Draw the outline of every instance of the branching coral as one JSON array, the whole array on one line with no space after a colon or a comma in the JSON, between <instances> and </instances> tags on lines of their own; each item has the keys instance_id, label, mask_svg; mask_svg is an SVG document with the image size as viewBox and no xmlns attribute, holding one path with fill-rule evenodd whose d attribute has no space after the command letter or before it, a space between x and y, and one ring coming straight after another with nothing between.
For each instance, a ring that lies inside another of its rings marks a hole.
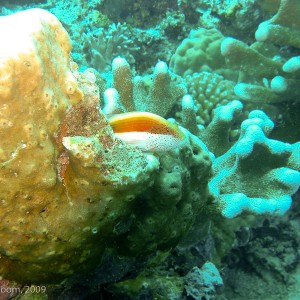
<instances>
[{"instance_id":1,"label":"branching coral","mask_svg":"<svg viewBox=\"0 0 300 300\"><path fill-rule=\"evenodd\" d=\"M281 45L287 45L296 47L300 49L300 40L299 36L300 24L299 18L300 10L300 4L298 1L290 0L281 0L279 8L276 14L269 20L265 22L261 23L255 34L256 39L259 41L266 41L274 43Z\"/></svg>"},{"instance_id":2,"label":"branching coral","mask_svg":"<svg viewBox=\"0 0 300 300\"><path fill-rule=\"evenodd\" d=\"M129 36L129 29L126 24L122 24L118 23L116 24L112 23L107 30L100 28L96 31L91 33L84 34L84 42L83 49L86 53L86 59L89 65L95 68L99 71L108 71L110 68L111 60L115 57L119 55L123 55L129 62L129 63L134 64L135 60L133 54L139 50L139 47L136 46Z\"/></svg>"},{"instance_id":3,"label":"branching coral","mask_svg":"<svg viewBox=\"0 0 300 300\"><path fill-rule=\"evenodd\" d=\"M261 23L256 32L255 36L258 41L249 46L238 40L230 38L224 39L221 46L221 51L229 65L240 70L239 82L235 87L235 94L242 100L248 103L249 107L263 108L265 110L269 109L275 111L274 117L281 119L281 123L285 123L287 127L292 128L289 140L295 141L299 135L299 103L298 99L299 93L299 81L298 62L299 42L297 42L300 30L298 17L298 13L300 8L298 1L282 0L277 13L271 19ZM276 128L274 134L287 137L284 128ZM292 109L286 110L287 103ZM283 110L287 112L284 115L279 113Z\"/></svg>"},{"instance_id":4,"label":"branching coral","mask_svg":"<svg viewBox=\"0 0 300 300\"><path fill-rule=\"evenodd\" d=\"M221 53L225 56L227 64L233 68L238 69L240 73L239 78L240 81L246 81L237 84L234 89L237 96L244 101L265 103L274 103L283 102L284 98L279 96L270 89L270 82L273 77L283 74L282 69L283 61L274 59L270 55L278 54L276 53L274 48L272 51L265 51L261 52L264 46L260 43L255 43L249 46L239 40L228 37L223 40L221 47ZM271 48L271 46L265 46Z\"/></svg>"},{"instance_id":5,"label":"branching coral","mask_svg":"<svg viewBox=\"0 0 300 300\"><path fill-rule=\"evenodd\" d=\"M205 128L194 132L205 142L209 149L217 157L213 162L213 177L209 184L210 189L216 201L215 204L225 217L231 218L236 216L244 211L248 211L260 214L267 213L276 213L283 214L290 206L292 201L291 197L298 189L300 185L300 158L299 154L300 148L299 142L292 145L268 138L274 127L274 123L270 119L263 111L255 110L250 113L247 119L242 122L238 141L233 141L232 136L236 129L236 125L243 116L242 112L243 106L240 101L232 101L226 105L215 108L212 122ZM191 112L193 102L191 97L185 96L183 100L183 120L187 119L185 115L196 122L195 111ZM190 121L185 123L192 130L197 126Z\"/></svg>"},{"instance_id":6,"label":"branching coral","mask_svg":"<svg viewBox=\"0 0 300 300\"><path fill-rule=\"evenodd\" d=\"M249 46L241 41L228 37L222 41L221 48L221 53L226 59L228 64L232 67L237 68L241 71L246 73L250 77L255 78L253 79L260 78L266 76L274 76L280 74L282 65L282 62L274 60L272 58L260 53L262 47L259 43ZM252 62L256 62L255 66Z\"/></svg>"},{"instance_id":7,"label":"branching coral","mask_svg":"<svg viewBox=\"0 0 300 300\"><path fill-rule=\"evenodd\" d=\"M267 138L274 126L273 122L261 111L252 111L247 118L241 125L241 131L239 139L227 152L216 159L213 164L214 177L209 184L210 188L220 207L223 215L230 218L235 216L246 210L256 213L274 213L283 214L290 206L292 201L291 197L298 189L300 185L299 152L300 143L297 143L292 145ZM227 112L225 107L219 110L217 114L221 115Z\"/></svg>"}]
</instances>

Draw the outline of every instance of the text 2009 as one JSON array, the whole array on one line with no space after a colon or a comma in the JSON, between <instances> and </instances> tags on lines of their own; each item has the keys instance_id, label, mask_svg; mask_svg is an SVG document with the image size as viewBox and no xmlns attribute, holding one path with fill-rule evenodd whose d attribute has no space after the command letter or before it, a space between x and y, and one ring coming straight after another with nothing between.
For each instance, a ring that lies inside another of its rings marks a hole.
<instances>
[{"instance_id":1,"label":"text 2009","mask_svg":"<svg viewBox=\"0 0 300 300\"><path fill-rule=\"evenodd\" d=\"M37 293L45 293L46 291L46 286L32 285L30 286L25 286L22 288L22 292L23 294L27 294L32 293L30 294Z\"/></svg>"}]
</instances>

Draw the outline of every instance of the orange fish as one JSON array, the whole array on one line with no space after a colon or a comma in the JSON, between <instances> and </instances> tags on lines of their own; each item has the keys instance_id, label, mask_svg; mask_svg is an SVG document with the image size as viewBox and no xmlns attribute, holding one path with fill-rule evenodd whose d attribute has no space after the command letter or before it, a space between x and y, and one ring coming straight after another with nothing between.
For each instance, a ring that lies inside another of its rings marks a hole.
<instances>
[{"instance_id":1,"label":"orange fish","mask_svg":"<svg viewBox=\"0 0 300 300\"><path fill-rule=\"evenodd\" d=\"M181 146L186 141L186 137L185 135L176 124L172 123L161 117L155 114L147 112L130 112L116 115L109 118L109 122L116 136L125 142L134 145L143 151L169 151Z\"/></svg>"}]
</instances>

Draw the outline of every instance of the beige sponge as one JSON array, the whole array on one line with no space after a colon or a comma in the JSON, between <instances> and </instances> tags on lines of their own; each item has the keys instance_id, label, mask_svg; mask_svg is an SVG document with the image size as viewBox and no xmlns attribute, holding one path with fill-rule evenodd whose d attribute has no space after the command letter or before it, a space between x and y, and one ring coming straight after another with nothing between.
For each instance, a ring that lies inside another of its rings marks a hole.
<instances>
[{"instance_id":1,"label":"beige sponge","mask_svg":"<svg viewBox=\"0 0 300 300\"><path fill-rule=\"evenodd\" d=\"M69 59L71 47L70 38L56 17L49 12L39 9L32 9L0 18L0 169L0 277L21 282L43 282L58 281L78 271L84 272L100 262L102 253L116 224L128 216L132 200L151 183L150 173L158 168L159 162L154 156L145 155L115 139L112 130L98 106L99 99L96 85L83 74L70 69L73 64Z\"/></svg>"}]
</instances>

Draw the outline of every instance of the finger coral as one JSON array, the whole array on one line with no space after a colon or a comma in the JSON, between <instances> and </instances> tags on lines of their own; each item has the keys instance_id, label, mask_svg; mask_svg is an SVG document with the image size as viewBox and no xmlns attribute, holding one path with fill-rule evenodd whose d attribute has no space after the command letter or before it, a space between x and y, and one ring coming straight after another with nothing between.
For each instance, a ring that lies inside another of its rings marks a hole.
<instances>
[{"instance_id":1,"label":"finger coral","mask_svg":"<svg viewBox=\"0 0 300 300\"><path fill-rule=\"evenodd\" d=\"M300 26L299 16L300 10L300 4L298 1L290 0L281 0L279 8L277 12L271 19L261 23L255 34L256 39L259 41L267 41L283 45L288 45L293 46L299 48L300 46L299 32Z\"/></svg>"},{"instance_id":2,"label":"finger coral","mask_svg":"<svg viewBox=\"0 0 300 300\"><path fill-rule=\"evenodd\" d=\"M224 56L228 66L239 70L239 83L235 86L234 90L238 98L247 103L247 109L264 109L277 123L285 124L285 126L277 126L272 134L291 142L297 141L299 134L299 100L299 63L298 54L300 45L299 42L299 36L300 28L298 14L299 16L300 6L298 1L288 0L281 0L277 13L273 17L259 25L255 34L256 42L249 46L245 43L234 38L228 37L223 40L221 46L221 52ZM289 129L289 133L287 136L285 127ZM282 110L286 113L281 114Z\"/></svg>"},{"instance_id":3,"label":"finger coral","mask_svg":"<svg viewBox=\"0 0 300 300\"><path fill-rule=\"evenodd\" d=\"M171 72L170 71L166 63L162 61L158 62L155 66L153 76L133 76L128 62L123 57L116 57L112 63L112 74L113 72L112 87L116 90L114 91L108 89L104 95L105 104L103 110L107 113L117 113L121 111L145 111L155 113L165 118L167 115L176 104L181 97L186 93L186 88L182 79Z\"/></svg>"}]
</instances>

